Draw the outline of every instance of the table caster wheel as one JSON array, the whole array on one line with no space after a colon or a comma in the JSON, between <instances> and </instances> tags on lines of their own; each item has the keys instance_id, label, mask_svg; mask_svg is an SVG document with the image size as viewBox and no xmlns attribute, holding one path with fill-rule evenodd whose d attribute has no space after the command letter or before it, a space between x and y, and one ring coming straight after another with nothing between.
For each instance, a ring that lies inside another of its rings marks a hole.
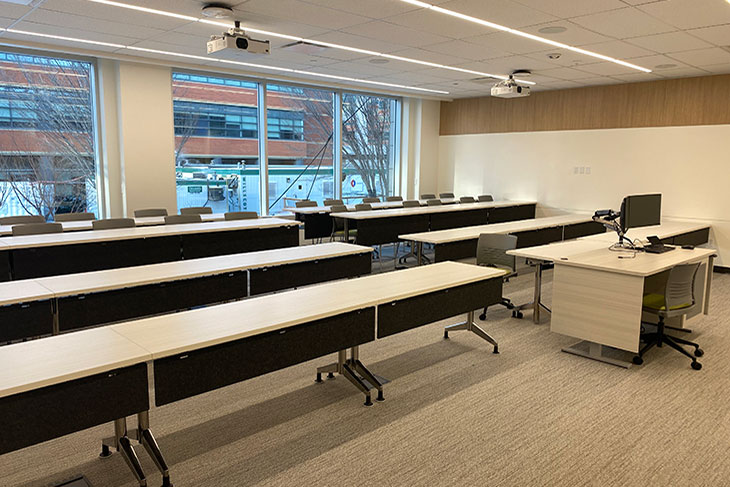
<instances>
[{"instance_id":1,"label":"table caster wheel","mask_svg":"<svg viewBox=\"0 0 730 487\"><path fill-rule=\"evenodd\" d=\"M517 310L516 311L512 311L512 317L514 318L521 319L523 318L523 314L521 311Z\"/></svg>"},{"instance_id":2,"label":"table caster wheel","mask_svg":"<svg viewBox=\"0 0 730 487\"><path fill-rule=\"evenodd\" d=\"M697 357L701 357L704 355L704 351L700 348L698 348L694 351L694 355Z\"/></svg>"},{"instance_id":3,"label":"table caster wheel","mask_svg":"<svg viewBox=\"0 0 730 487\"><path fill-rule=\"evenodd\" d=\"M634 356L632 359L632 363L636 365L642 365L643 363L643 358L639 356Z\"/></svg>"},{"instance_id":4,"label":"table caster wheel","mask_svg":"<svg viewBox=\"0 0 730 487\"><path fill-rule=\"evenodd\" d=\"M691 363L691 367L695 370L699 370L703 367L702 366L699 362L694 361Z\"/></svg>"},{"instance_id":5,"label":"table caster wheel","mask_svg":"<svg viewBox=\"0 0 730 487\"><path fill-rule=\"evenodd\" d=\"M482 313L479 315L479 319L483 321L486 320L486 313Z\"/></svg>"}]
</instances>

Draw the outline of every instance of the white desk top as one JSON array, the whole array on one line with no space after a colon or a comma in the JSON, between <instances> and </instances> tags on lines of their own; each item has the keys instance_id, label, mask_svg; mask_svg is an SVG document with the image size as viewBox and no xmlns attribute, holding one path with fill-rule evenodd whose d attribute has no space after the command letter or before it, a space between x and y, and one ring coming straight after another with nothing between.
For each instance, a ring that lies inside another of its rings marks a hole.
<instances>
[{"instance_id":1,"label":"white desk top","mask_svg":"<svg viewBox=\"0 0 730 487\"><path fill-rule=\"evenodd\" d=\"M395 300L504 275L504 271L454 262L444 262L436 264L342 281L338 281L206 308L140 320L114 325L110 328L145 348L155 359L275 330Z\"/></svg>"},{"instance_id":2,"label":"white desk top","mask_svg":"<svg viewBox=\"0 0 730 487\"><path fill-rule=\"evenodd\" d=\"M570 214L556 216L499 223L474 226L427 232L399 235L399 239L436 244L440 244L464 240L477 239L481 233L506 234L514 232L526 231L565 225L583 223L592 221L591 217L586 215Z\"/></svg>"},{"instance_id":3,"label":"white desk top","mask_svg":"<svg viewBox=\"0 0 730 487\"><path fill-rule=\"evenodd\" d=\"M0 306L12 304L50 299L54 297L53 292L39 283L33 280L22 280L18 281L0 282Z\"/></svg>"},{"instance_id":4,"label":"white desk top","mask_svg":"<svg viewBox=\"0 0 730 487\"><path fill-rule=\"evenodd\" d=\"M0 347L0 398L15 394L80 378L147 361L151 358L150 353L107 327L93 329L8 345Z\"/></svg>"},{"instance_id":5,"label":"white desk top","mask_svg":"<svg viewBox=\"0 0 730 487\"><path fill-rule=\"evenodd\" d=\"M404 216L428 214L459 211L465 211L479 209L486 209L504 207L530 205L538 203L534 201L494 201L492 202L483 202L433 206L406 208L400 208L342 213L331 213L335 217L356 220L360 220L382 218Z\"/></svg>"},{"instance_id":6,"label":"white desk top","mask_svg":"<svg viewBox=\"0 0 730 487\"><path fill-rule=\"evenodd\" d=\"M596 250L607 249L611 244L599 240L579 239L564 241L538 246L530 247L507 251L507 254L525 258L549 262Z\"/></svg>"},{"instance_id":7,"label":"white desk top","mask_svg":"<svg viewBox=\"0 0 730 487\"><path fill-rule=\"evenodd\" d=\"M55 297L69 296L129 287L218 274L255 268L268 267L323 258L330 258L374 251L371 247L335 242L328 243L210 257L131 267L40 278L33 281L46 290L50 290ZM10 283L0 284L0 304L2 304L3 286ZM15 283L27 283L30 281L15 281Z\"/></svg>"},{"instance_id":8,"label":"white desk top","mask_svg":"<svg viewBox=\"0 0 730 487\"><path fill-rule=\"evenodd\" d=\"M295 213L303 214L328 213L331 211L331 206L315 206L317 207L285 208L285 210ZM394 202L385 202L371 203L372 209L386 209L403 208L403 201L396 201ZM455 204L460 203L460 200L456 198L441 198L442 204ZM427 200L423 199L418 200L421 206L427 206ZM350 204L346 205L349 211L355 211L355 205Z\"/></svg>"},{"instance_id":9,"label":"white desk top","mask_svg":"<svg viewBox=\"0 0 730 487\"><path fill-rule=\"evenodd\" d=\"M631 229L627 232L626 237L631 239L632 241L638 239L646 243L646 237L655 235L662 239L685 233L691 232L711 227L711 224L707 222L697 221L688 222L684 221L664 220L662 224L657 226L644 227ZM618 243L618 237L615 232L611 232L585 237L581 239L599 240L612 243Z\"/></svg>"},{"instance_id":10,"label":"white desk top","mask_svg":"<svg viewBox=\"0 0 730 487\"><path fill-rule=\"evenodd\" d=\"M679 247L672 251L661 254L652 254L644 252L638 252L634 258L619 258L619 256L628 256L630 252L612 251L606 248L581 253L570 256L565 259L561 259L554 261L556 265L565 265L603 271L640 276L644 277L662 272L680 264L702 260L716 253L715 249L698 248L687 250Z\"/></svg>"},{"instance_id":11,"label":"white desk top","mask_svg":"<svg viewBox=\"0 0 730 487\"><path fill-rule=\"evenodd\" d=\"M151 237L238 230L254 228L263 228L300 225L299 223L291 220L272 218L260 218L253 220L244 220L168 225L147 227L142 227L92 231L22 236L14 236L3 238L2 242L8 249L76 244Z\"/></svg>"}]
</instances>

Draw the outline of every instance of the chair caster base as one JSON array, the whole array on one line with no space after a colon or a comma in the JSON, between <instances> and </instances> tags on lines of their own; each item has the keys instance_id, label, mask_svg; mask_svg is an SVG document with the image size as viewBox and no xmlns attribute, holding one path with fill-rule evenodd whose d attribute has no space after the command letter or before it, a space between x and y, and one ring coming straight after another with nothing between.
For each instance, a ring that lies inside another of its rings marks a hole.
<instances>
[{"instance_id":1,"label":"chair caster base","mask_svg":"<svg viewBox=\"0 0 730 487\"><path fill-rule=\"evenodd\" d=\"M634 356L632 359L632 363L636 365L642 365L643 363L643 358L639 356Z\"/></svg>"},{"instance_id":2,"label":"chair caster base","mask_svg":"<svg viewBox=\"0 0 730 487\"><path fill-rule=\"evenodd\" d=\"M483 313L479 315L479 319L483 321L486 320L486 313Z\"/></svg>"},{"instance_id":3,"label":"chair caster base","mask_svg":"<svg viewBox=\"0 0 730 487\"><path fill-rule=\"evenodd\" d=\"M368 407L373 405L373 403L370 396L368 395L364 404L364 406Z\"/></svg>"},{"instance_id":4,"label":"chair caster base","mask_svg":"<svg viewBox=\"0 0 730 487\"><path fill-rule=\"evenodd\" d=\"M701 370L702 366L702 364L696 361L693 361L691 364L692 369L697 370Z\"/></svg>"},{"instance_id":5,"label":"chair caster base","mask_svg":"<svg viewBox=\"0 0 730 487\"><path fill-rule=\"evenodd\" d=\"M698 349L695 349L694 354L696 357L701 357L704 355L704 351L700 348L696 348Z\"/></svg>"},{"instance_id":6,"label":"chair caster base","mask_svg":"<svg viewBox=\"0 0 730 487\"><path fill-rule=\"evenodd\" d=\"M498 346L495 346L493 349L493 354L498 354L500 353L498 349Z\"/></svg>"},{"instance_id":7,"label":"chair caster base","mask_svg":"<svg viewBox=\"0 0 730 487\"><path fill-rule=\"evenodd\" d=\"M377 401L382 402L386 399L384 399L383 391L382 390L378 392L378 395L376 399Z\"/></svg>"},{"instance_id":8,"label":"chair caster base","mask_svg":"<svg viewBox=\"0 0 730 487\"><path fill-rule=\"evenodd\" d=\"M102 445L102 450L99 455L99 458L107 458L111 456L112 454L108 445Z\"/></svg>"}]
</instances>

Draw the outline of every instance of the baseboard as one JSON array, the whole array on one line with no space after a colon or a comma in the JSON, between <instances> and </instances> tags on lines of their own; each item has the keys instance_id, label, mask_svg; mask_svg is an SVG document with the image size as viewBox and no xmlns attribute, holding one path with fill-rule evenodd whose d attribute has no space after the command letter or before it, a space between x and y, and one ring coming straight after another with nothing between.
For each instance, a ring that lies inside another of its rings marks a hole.
<instances>
[{"instance_id":1,"label":"baseboard","mask_svg":"<svg viewBox=\"0 0 730 487\"><path fill-rule=\"evenodd\" d=\"M714 266L713 269L714 272L719 273L730 273L730 267L718 266Z\"/></svg>"}]
</instances>

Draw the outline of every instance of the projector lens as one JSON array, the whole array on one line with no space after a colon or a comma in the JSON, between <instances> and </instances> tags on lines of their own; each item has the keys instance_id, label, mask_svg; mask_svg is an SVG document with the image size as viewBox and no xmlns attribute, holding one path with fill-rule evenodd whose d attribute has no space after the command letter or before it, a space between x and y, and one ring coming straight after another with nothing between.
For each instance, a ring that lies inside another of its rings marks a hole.
<instances>
[{"instance_id":1,"label":"projector lens","mask_svg":"<svg viewBox=\"0 0 730 487\"><path fill-rule=\"evenodd\" d=\"M237 38L236 40L236 44L237 48L242 49L247 49L248 47L248 40L244 38Z\"/></svg>"}]
</instances>

